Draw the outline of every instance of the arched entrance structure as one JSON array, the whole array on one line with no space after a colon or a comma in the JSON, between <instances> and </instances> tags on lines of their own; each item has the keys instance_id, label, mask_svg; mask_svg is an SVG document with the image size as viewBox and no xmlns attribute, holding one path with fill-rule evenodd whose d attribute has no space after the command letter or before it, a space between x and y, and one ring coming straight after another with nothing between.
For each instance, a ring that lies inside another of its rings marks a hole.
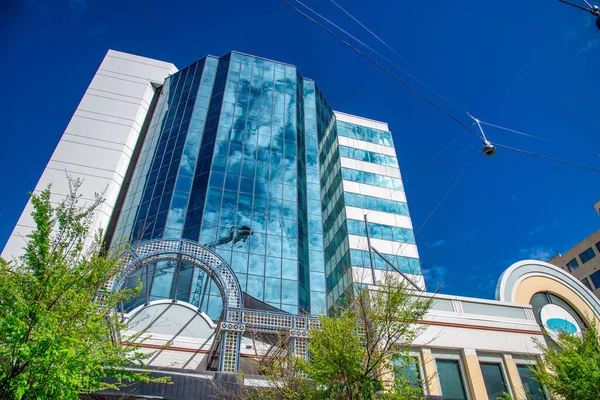
<instances>
[{"instance_id":1,"label":"arched entrance structure","mask_svg":"<svg viewBox=\"0 0 600 400\"><path fill-rule=\"evenodd\" d=\"M215 283L221 295L223 307L216 334L219 340L215 342L209 358L219 353L218 370L226 372L235 372L239 369L241 336L244 331L270 333L285 332L289 333L291 349L299 356L307 357L308 328L319 325L318 319L314 317L277 312L244 309L243 292L234 271L228 263L212 250L193 241L181 239L158 239L140 243L132 248L122 256L124 266L122 271L109 287L111 291L119 291L123 289L128 278L141 269L162 262L175 261L175 275L182 264L190 264L204 271ZM177 301L177 287L171 295L171 300ZM146 305L149 304L149 298L146 294ZM179 282L175 276L174 281Z\"/></svg>"},{"instance_id":2,"label":"arched entrance structure","mask_svg":"<svg viewBox=\"0 0 600 400\"><path fill-rule=\"evenodd\" d=\"M600 332L600 300L578 280L571 274L551 264L535 260L524 260L516 263L503 272L499 280L496 290L496 299L502 301L523 304L529 304L534 296L539 293L548 293L556 296L564 301L586 320L586 325L590 325L595 320Z\"/></svg>"}]
</instances>

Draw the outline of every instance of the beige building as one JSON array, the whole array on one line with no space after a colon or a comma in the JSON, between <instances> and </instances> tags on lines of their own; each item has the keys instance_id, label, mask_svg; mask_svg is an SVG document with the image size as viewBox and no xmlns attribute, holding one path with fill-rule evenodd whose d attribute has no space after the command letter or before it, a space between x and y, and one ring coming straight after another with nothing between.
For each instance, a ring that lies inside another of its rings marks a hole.
<instances>
[{"instance_id":1,"label":"beige building","mask_svg":"<svg viewBox=\"0 0 600 400\"><path fill-rule=\"evenodd\" d=\"M573 247L563 254L558 254L551 258L548 262L571 273L578 279L597 296L600 297L600 230L598 230ZM600 200L593 205L595 209L600 215Z\"/></svg>"}]
</instances>

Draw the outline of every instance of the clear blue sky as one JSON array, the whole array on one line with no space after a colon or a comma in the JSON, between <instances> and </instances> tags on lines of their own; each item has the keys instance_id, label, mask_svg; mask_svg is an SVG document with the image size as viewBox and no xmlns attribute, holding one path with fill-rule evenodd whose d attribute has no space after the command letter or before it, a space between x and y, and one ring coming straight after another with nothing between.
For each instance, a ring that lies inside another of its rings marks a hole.
<instances>
[{"instance_id":1,"label":"clear blue sky","mask_svg":"<svg viewBox=\"0 0 600 400\"><path fill-rule=\"evenodd\" d=\"M477 140L467 133L419 174L415 173L462 129L365 60L276 0L236 1L191 1L7 0L0 5L0 74L3 78L1 147L0 246L5 243L44 167L103 56L109 48L172 62L181 68L208 54L221 55L233 49L294 64L304 76L315 79L334 109L388 122L393 132L415 227L419 227L479 148ZM600 168L600 35L591 16L554 1L526 2L519 0L496 2L465 0L458 2L426 1L338 0L400 52L416 68L410 70L439 89L480 119L557 141L562 145L541 142L491 128L486 131L491 140L594 166ZM493 158L480 157L417 236L425 274L430 284L450 278L441 291L445 293L492 298L497 278L512 262L529 257L545 258L564 251L600 227L600 219L591 205L600 198L600 174L500 149ZM368 35L325 0L305 1L377 46ZM444 103L445 107L468 124L468 118Z\"/></svg>"}]
</instances>

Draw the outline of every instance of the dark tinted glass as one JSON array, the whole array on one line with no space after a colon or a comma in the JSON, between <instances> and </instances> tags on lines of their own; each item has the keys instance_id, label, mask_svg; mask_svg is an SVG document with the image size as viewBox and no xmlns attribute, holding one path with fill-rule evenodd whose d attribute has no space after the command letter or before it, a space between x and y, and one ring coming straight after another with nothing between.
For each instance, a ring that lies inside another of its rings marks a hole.
<instances>
[{"instance_id":1,"label":"dark tinted glass","mask_svg":"<svg viewBox=\"0 0 600 400\"><path fill-rule=\"evenodd\" d=\"M541 386L533 377L534 374L530 367L526 365L518 365L517 367L518 371L527 399L536 400L546 400L547 398Z\"/></svg>"},{"instance_id":2,"label":"dark tinted glass","mask_svg":"<svg viewBox=\"0 0 600 400\"><path fill-rule=\"evenodd\" d=\"M591 247L589 248L580 254L580 258L582 263L586 263L588 261L592 259L596 256L592 248Z\"/></svg>"},{"instance_id":3,"label":"dark tinted glass","mask_svg":"<svg viewBox=\"0 0 600 400\"><path fill-rule=\"evenodd\" d=\"M437 359L436 362L441 389L444 400L466 400L467 398L464 386L463 378L460 369L458 360L449 360Z\"/></svg>"},{"instance_id":4,"label":"dark tinted glass","mask_svg":"<svg viewBox=\"0 0 600 400\"><path fill-rule=\"evenodd\" d=\"M579 267L579 265L576 258L573 258L572 260L567 263L567 267L568 267L570 272L572 272Z\"/></svg>"},{"instance_id":5,"label":"dark tinted glass","mask_svg":"<svg viewBox=\"0 0 600 400\"><path fill-rule=\"evenodd\" d=\"M600 271L597 271L595 272L589 276L589 277L593 284L596 289L600 288Z\"/></svg>"},{"instance_id":6,"label":"dark tinted glass","mask_svg":"<svg viewBox=\"0 0 600 400\"><path fill-rule=\"evenodd\" d=\"M495 400L499 397L503 397L504 393L508 393L508 389L506 385L502 371L501 365L498 363L480 363L480 365L488 396L489 400Z\"/></svg>"},{"instance_id":7,"label":"dark tinted glass","mask_svg":"<svg viewBox=\"0 0 600 400\"><path fill-rule=\"evenodd\" d=\"M420 375L418 359L415 357L398 357L393 363L397 379L405 379L415 388L421 387L421 379Z\"/></svg>"},{"instance_id":8,"label":"dark tinted glass","mask_svg":"<svg viewBox=\"0 0 600 400\"><path fill-rule=\"evenodd\" d=\"M594 290L593 289L588 279L586 278L582 279L581 281L584 285L585 286L590 290Z\"/></svg>"}]
</instances>

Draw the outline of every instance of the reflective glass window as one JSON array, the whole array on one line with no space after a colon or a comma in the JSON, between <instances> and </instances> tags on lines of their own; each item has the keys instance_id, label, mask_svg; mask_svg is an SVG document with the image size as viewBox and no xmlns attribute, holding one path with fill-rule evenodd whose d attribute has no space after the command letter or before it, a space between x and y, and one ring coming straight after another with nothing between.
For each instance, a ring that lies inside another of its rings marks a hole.
<instances>
[{"instance_id":1,"label":"reflective glass window","mask_svg":"<svg viewBox=\"0 0 600 400\"><path fill-rule=\"evenodd\" d=\"M574 258L566 264L570 272L572 272L579 267L579 264L576 258Z\"/></svg>"},{"instance_id":2,"label":"reflective glass window","mask_svg":"<svg viewBox=\"0 0 600 400\"><path fill-rule=\"evenodd\" d=\"M581 262L585 264L587 262L595 257L596 255L592 247L589 248L580 254L580 256Z\"/></svg>"},{"instance_id":3,"label":"reflective glass window","mask_svg":"<svg viewBox=\"0 0 600 400\"><path fill-rule=\"evenodd\" d=\"M600 271L597 271L595 272L589 276L589 277L593 284L596 289L600 288Z\"/></svg>"},{"instance_id":4,"label":"reflective glass window","mask_svg":"<svg viewBox=\"0 0 600 400\"><path fill-rule=\"evenodd\" d=\"M534 378L534 373L529 365L517 365L517 368L527 399L536 400L546 400L547 398L545 392L542 387Z\"/></svg>"},{"instance_id":5,"label":"reflective glass window","mask_svg":"<svg viewBox=\"0 0 600 400\"><path fill-rule=\"evenodd\" d=\"M584 286L590 290L594 291L593 290L593 289L588 279L586 278L585 278L581 280L582 284L584 284Z\"/></svg>"},{"instance_id":6,"label":"reflective glass window","mask_svg":"<svg viewBox=\"0 0 600 400\"><path fill-rule=\"evenodd\" d=\"M261 276L248 275L247 280L247 293L256 298L260 300L263 300L264 289L263 285L265 278Z\"/></svg>"},{"instance_id":7,"label":"reflective glass window","mask_svg":"<svg viewBox=\"0 0 600 400\"><path fill-rule=\"evenodd\" d=\"M419 361L417 357L404 357L400 356L393 359L393 364L395 372L397 379L405 379L414 388L422 388L422 383L419 364Z\"/></svg>"},{"instance_id":8,"label":"reflective glass window","mask_svg":"<svg viewBox=\"0 0 600 400\"><path fill-rule=\"evenodd\" d=\"M265 278L265 286L264 301L271 303L275 303L276 308L277 306L278 308L281 300L281 280L273 278Z\"/></svg>"},{"instance_id":9,"label":"reflective glass window","mask_svg":"<svg viewBox=\"0 0 600 400\"><path fill-rule=\"evenodd\" d=\"M439 381L440 383L442 395L445 400L467 400L467 398L464 381L459 362L458 360L436 359L436 363Z\"/></svg>"},{"instance_id":10,"label":"reflective glass window","mask_svg":"<svg viewBox=\"0 0 600 400\"><path fill-rule=\"evenodd\" d=\"M504 377L501 364L499 363L494 363L480 362L480 367L482 372L483 378L488 396L489 399L496 399L499 397L503 397L504 393L510 393Z\"/></svg>"}]
</instances>

